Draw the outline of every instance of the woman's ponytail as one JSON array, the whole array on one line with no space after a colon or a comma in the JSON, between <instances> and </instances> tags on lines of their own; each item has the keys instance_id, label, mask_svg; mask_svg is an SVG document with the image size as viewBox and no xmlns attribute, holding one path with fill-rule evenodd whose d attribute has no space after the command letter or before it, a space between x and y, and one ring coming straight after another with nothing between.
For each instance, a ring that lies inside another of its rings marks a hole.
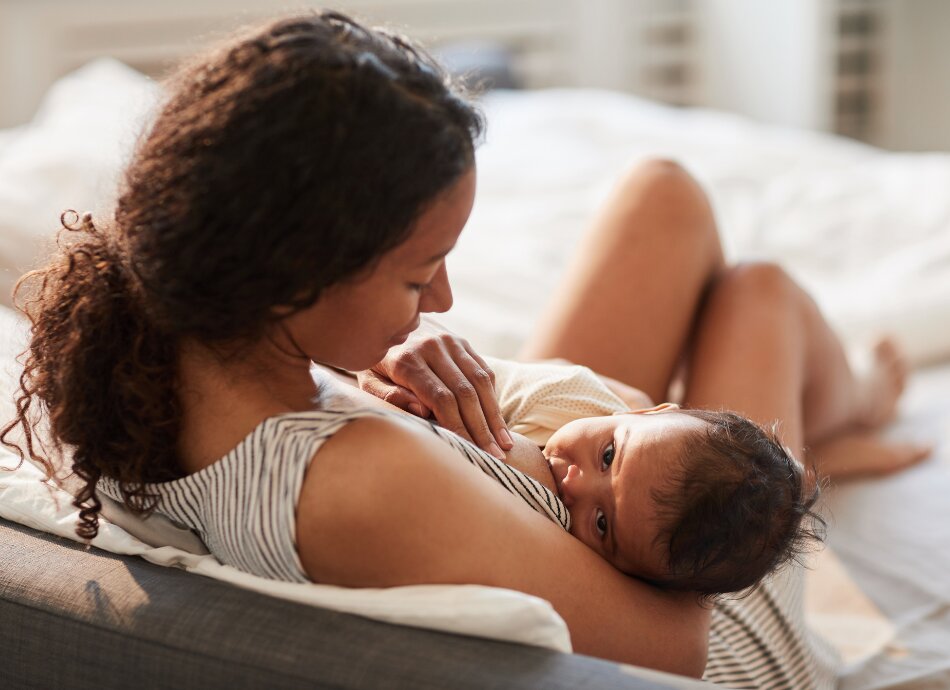
<instances>
[{"instance_id":1,"label":"woman's ponytail","mask_svg":"<svg viewBox=\"0 0 950 690\"><path fill-rule=\"evenodd\" d=\"M90 214L63 213L58 255L45 267L27 274L17 283L16 296L26 298L20 308L32 322L31 337L16 399L16 416L0 433L3 443L43 466L49 477L57 470L47 453L38 453L48 445L60 459L70 456L73 473L83 482L72 504L81 511L77 534L85 540L97 536L100 505L95 484L104 475L120 481L126 504L135 511L148 513L154 506L155 497L144 492L143 483L181 477L176 450L180 414L176 391L176 345L151 324L141 304L121 247L114 237L96 227ZM15 430L21 431L23 447L9 439ZM45 439L39 425L49 423L49 439Z\"/></svg>"},{"instance_id":2,"label":"woman's ponytail","mask_svg":"<svg viewBox=\"0 0 950 690\"><path fill-rule=\"evenodd\" d=\"M126 168L111 221L98 228L89 215L63 214L59 253L51 264L26 276L20 284L33 331L12 422L0 431L0 439L55 474L51 454L70 455L74 472L84 483L74 502L81 512L79 535L91 539L97 532L99 507L95 486L102 476L117 481L127 506L139 512L151 512L158 500L145 485L182 476L178 445L181 426L178 354L182 342L198 344L229 358L269 336L277 320L315 303L326 289L361 273L410 236L419 215L472 166L483 120L426 52L391 32L371 29L339 13L326 11L282 18L241 33L183 66L166 84L166 94Z\"/></svg>"}]
</instances>

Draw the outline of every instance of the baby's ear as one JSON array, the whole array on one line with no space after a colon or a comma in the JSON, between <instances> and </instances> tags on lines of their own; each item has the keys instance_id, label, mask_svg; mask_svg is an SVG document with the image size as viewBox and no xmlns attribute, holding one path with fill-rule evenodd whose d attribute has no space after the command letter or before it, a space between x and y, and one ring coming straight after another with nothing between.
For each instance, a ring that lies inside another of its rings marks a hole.
<instances>
[{"instance_id":1,"label":"baby's ear","mask_svg":"<svg viewBox=\"0 0 950 690\"><path fill-rule=\"evenodd\" d=\"M680 409L679 405L675 403L666 402L652 407L620 412L620 411L612 413L615 415L622 414L652 414L667 411L672 411Z\"/></svg>"}]
</instances>

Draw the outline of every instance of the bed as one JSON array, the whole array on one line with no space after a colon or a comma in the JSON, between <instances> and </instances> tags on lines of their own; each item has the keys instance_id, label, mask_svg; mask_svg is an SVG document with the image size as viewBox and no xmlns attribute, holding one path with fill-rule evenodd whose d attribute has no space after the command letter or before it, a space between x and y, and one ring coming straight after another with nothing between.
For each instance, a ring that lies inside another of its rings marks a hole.
<instances>
[{"instance_id":1,"label":"bed","mask_svg":"<svg viewBox=\"0 0 950 690\"><path fill-rule=\"evenodd\" d=\"M809 619L843 656L840 687L912 690L950 686L950 154L893 154L822 134L771 128L716 111L675 109L614 92L555 90L488 93L482 100L489 124L486 140L478 152L479 185L475 211L448 265L457 301L444 320L487 355L513 356L567 261L591 211L606 194L612 181L632 163L647 157L673 158L685 165L707 187L719 220L729 258L771 258L784 264L816 297L848 344L858 348L876 333L892 332L908 350L916 367L898 421L887 431L897 437L930 440L936 447L928 462L892 477L837 486L825 499L833 523L828 548L817 556L808 580ZM116 175L154 98L155 85L123 65L105 59L92 63L55 84L31 125L0 132L0 286L5 303L14 279L46 251L62 209L103 210L112 196ZM497 675L483 666L470 678L472 688L500 681L558 687L587 677L592 687L647 687L682 682L562 653L557 643L509 638L509 643L420 630L427 627L466 635L494 636L415 620L412 631L316 608L355 639L361 635L378 640L380 657L392 654L399 644L392 637L429 651L432 675L394 674L394 684L439 686L438 677L451 663L470 671L477 657L500 660ZM13 563L19 548L34 550L73 569L105 567L135 574L151 565L132 557L99 554L107 563L82 561L86 553L64 540L71 525L38 522L13 509L12 479L0 475L1 557ZM74 591L90 598L90 577L68 583L47 578L47 589L32 598L19 597L14 610L26 606L75 621L113 628L136 640L143 634L95 607L58 609L43 597ZM322 680L329 684L356 686L387 671L384 660L357 675L352 664L333 665ZM16 337L6 337L0 412L5 420L10 413L9 389L16 374ZM173 573L177 584L195 576L152 565L141 581L153 582L151 598L161 602L165 584L163 571ZM141 656L153 673L172 673L168 664L156 664L156 650L169 642L157 634ZM223 616L234 616L235 606L267 615L268 604L257 599L227 605ZM319 666L301 666L291 681L309 677L316 686ZM9 311L0 312L0 323L9 334L20 328ZM304 617L302 604L280 601L286 616ZM25 578L23 567L4 569L5 577ZM531 644L537 649L518 655L514 643ZM214 597L239 596L214 589Z\"/></svg>"}]
</instances>

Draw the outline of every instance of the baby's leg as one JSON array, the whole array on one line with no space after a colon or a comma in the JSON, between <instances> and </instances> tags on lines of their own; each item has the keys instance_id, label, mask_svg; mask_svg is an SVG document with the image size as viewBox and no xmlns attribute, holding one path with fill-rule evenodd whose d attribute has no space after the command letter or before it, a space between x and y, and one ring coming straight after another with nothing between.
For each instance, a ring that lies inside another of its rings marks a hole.
<instances>
[{"instance_id":1,"label":"baby's leg","mask_svg":"<svg viewBox=\"0 0 950 690\"><path fill-rule=\"evenodd\" d=\"M823 318L812 299L774 264L747 264L733 268L717 282L707 302L698 327L685 402L696 407L724 407L740 412L765 425L781 419L780 433L785 443L800 455L805 444L813 445L843 430L883 423L892 413L906 374L891 344L877 348L871 375L856 378L837 338Z\"/></svg>"},{"instance_id":2,"label":"baby's leg","mask_svg":"<svg viewBox=\"0 0 950 690\"><path fill-rule=\"evenodd\" d=\"M588 366L598 372L639 388L656 401L666 400L670 381L687 344L702 298L713 277L723 270L724 264L715 221L704 191L683 168L669 161L654 160L637 167L619 183L595 222L581 242L570 268L520 357L527 359L562 358Z\"/></svg>"}]
</instances>

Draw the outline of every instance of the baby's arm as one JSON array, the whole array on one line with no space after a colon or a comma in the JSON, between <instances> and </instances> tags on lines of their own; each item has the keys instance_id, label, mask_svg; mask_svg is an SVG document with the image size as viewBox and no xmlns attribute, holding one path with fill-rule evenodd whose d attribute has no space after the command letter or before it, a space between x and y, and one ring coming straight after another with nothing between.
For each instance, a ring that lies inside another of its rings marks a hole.
<instances>
[{"instance_id":1,"label":"baby's arm","mask_svg":"<svg viewBox=\"0 0 950 690\"><path fill-rule=\"evenodd\" d=\"M597 374L601 381L632 410L650 408L655 404L647 394L643 391L611 378L600 374Z\"/></svg>"},{"instance_id":2,"label":"baby's arm","mask_svg":"<svg viewBox=\"0 0 950 690\"><path fill-rule=\"evenodd\" d=\"M632 410L649 408L654 406L654 401L644 392L634 387L604 375L600 374L595 371L594 373L611 392L618 397ZM552 359L536 360L538 362L568 366L573 366L576 364L563 358L550 358Z\"/></svg>"}]
</instances>

